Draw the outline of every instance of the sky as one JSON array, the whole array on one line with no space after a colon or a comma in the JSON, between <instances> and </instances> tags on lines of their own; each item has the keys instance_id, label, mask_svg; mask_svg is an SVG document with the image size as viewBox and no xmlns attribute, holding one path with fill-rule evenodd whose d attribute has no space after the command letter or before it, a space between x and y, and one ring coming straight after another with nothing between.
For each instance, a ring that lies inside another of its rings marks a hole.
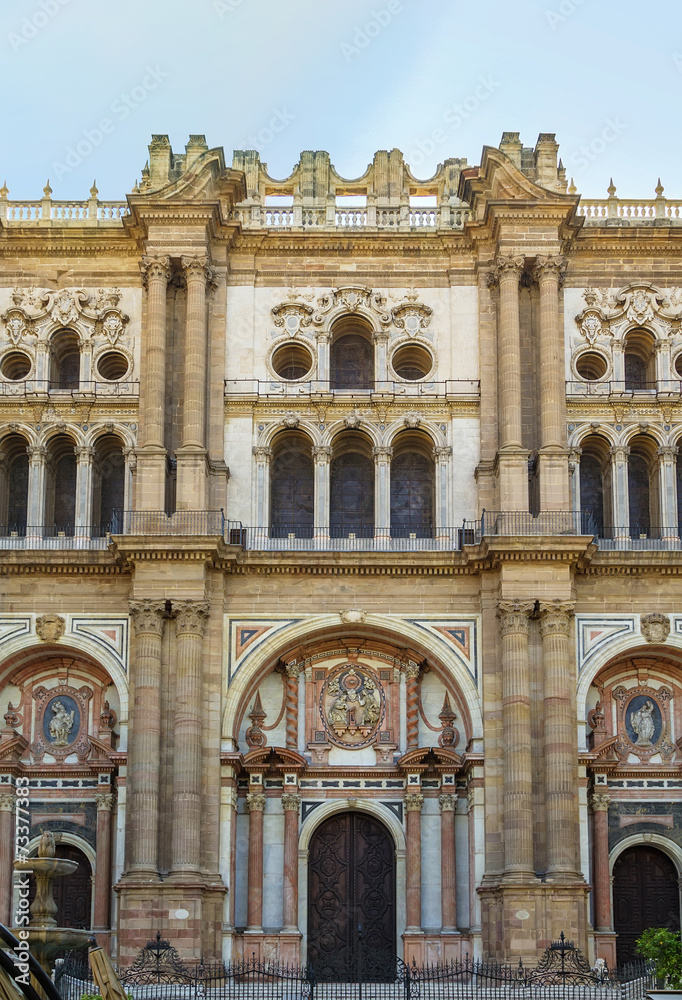
<instances>
[{"instance_id":1,"label":"sky","mask_svg":"<svg viewBox=\"0 0 682 1000\"><path fill-rule=\"evenodd\" d=\"M0 83L3 96L0 135L0 183L6 178L10 200L39 199L49 177L53 199L85 199L95 178L100 199L122 199L140 176L152 133L167 133L175 150L181 153L190 133L205 134L209 147L223 146L228 165L234 148L257 148L272 177L287 178L304 149L327 149L337 172L348 179L362 175L377 149L400 148L416 177L426 180L447 157L465 157L470 164L479 164L483 145L498 146L503 131L519 131L524 145L534 146L539 132L555 132L567 174L584 197L604 197L612 176L620 197L651 198L660 175L667 197L682 198L680 159L680 108L682 104L682 3L678 0L457 0L0 0Z\"/></svg>"}]
</instances>

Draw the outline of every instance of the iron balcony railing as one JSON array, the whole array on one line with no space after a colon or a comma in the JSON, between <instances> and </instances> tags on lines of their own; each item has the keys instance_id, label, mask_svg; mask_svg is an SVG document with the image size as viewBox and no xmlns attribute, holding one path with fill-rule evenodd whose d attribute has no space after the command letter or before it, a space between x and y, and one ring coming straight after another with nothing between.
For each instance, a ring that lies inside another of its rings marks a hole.
<instances>
[{"instance_id":1,"label":"iron balcony railing","mask_svg":"<svg viewBox=\"0 0 682 1000\"><path fill-rule=\"evenodd\" d=\"M575 380L566 381L566 391L568 396L604 396L640 393L650 395L660 394L671 395L682 395L682 380L675 378L670 379L660 379L656 381L630 380L585 381Z\"/></svg>"},{"instance_id":2,"label":"iron balcony railing","mask_svg":"<svg viewBox=\"0 0 682 1000\"><path fill-rule=\"evenodd\" d=\"M232 526L238 526L240 522L230 522L225 519L224 510L182 510L171 513L155 510L128 510L115 512L111 527L111 534L156 536L161 535L177 536L200 535L214 535L225 536Z\"/></svg>"},{"instance_id":3,"label":"iron balcony railing","mask_svg":"<svg viewBox=\"0 0 682 1000\"><path fill-rule=\"evenodd\" d=\"M465 522L465 531L472 534L478 542L484 535L501 536L529 536L546 535L550 536L571 535L595 535L594 517L591 511L546 511L538 513L532 513L528 511L490 511L484 510L480 519Z\"/></svg>"},{"instance_id":4,"label":"iron balcony railing","mask_svg":"<svg viewBox=\"0 0 682 1000\"><path fill-rule=\"evenodd\" d=\"M107 547L110 524L88 526L61 524L34 526L18 524L0 525L0 550L24 550L43 549L58 550L81 549L103 549Z\"/></svg>"},{"instance_id":5,"label":"iron balcony railing","mask_svg":"<svg viewBox=\"0 0 682 1000\"><path fill-rule=\"evenodd\" d=\"M673 551L682 550L681 531L682 526L678 525L667 527L633 524L628 526L598 526L596 541L600 549L604 551Z\"/></svg>"},{"instance_id":6,"label":"iron balcony railing","mask_svg":"<svg viewBox=\"0 0 682 1000\"><path fill-rule=\"evenodd\" d=\"M231 523L225 537L228 544L239 545L248 550L268 551L387 552L459 551L463 545L471 540L461 525L456 527L439 527L429 531L418 527L413 530L375 527L371 529L359 527L355 530L342 531L334 527L303 527L299 526L247 527Z\"/></svg>"},{"instance_id":7,"label":"iron balcony railing","mask_svg":"<svg viewBox=\"0 0 682 1000\"><path fill-rule=\"evenodd\" d=\"M39 394L57 394L61 397L70 395L76 397L86 396L105 397L139 397L139 381L109 382L89 380L79 382L76 387L64 388L58 383L45 379L41 380L0 381L0 396L24 397Z\"/></svg>"},{"instance_id":8,"label":"iron balcony railing","mask_svg":"<svg viewBox=\"0 0 682 1000\"><path fill-rule=\"evenodd\" d=\"M478 397L480 390L480 380L408 381L375 380L370 386L351 388L336 388L333 380L303 379L298 381L249 379L225 379L225 396L270 397L296 397L319 394L347 399L354 395L368 396L372 394L391 395L399 397L460 397L465 396Z\"/></svg>"}]
</instances>

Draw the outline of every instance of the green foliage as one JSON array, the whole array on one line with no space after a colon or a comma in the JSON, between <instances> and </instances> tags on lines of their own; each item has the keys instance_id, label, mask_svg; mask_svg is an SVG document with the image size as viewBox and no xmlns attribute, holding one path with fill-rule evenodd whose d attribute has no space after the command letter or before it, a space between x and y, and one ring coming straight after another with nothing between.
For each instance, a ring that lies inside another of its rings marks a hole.
<instances>
[{"instance_id":1,"label":"green foliage","mask_svg":"<svg viewBox=\"0 0 682 1000\"><path fill-rule=\"evenodd\" d=\"M656 977L663 981L664 988L677 989L682 989L682 941L679 933L675 933L665 928L647 928L636 942L637 951L646 958L652 960L656 966Z\"/></svg>"}]
</instances>

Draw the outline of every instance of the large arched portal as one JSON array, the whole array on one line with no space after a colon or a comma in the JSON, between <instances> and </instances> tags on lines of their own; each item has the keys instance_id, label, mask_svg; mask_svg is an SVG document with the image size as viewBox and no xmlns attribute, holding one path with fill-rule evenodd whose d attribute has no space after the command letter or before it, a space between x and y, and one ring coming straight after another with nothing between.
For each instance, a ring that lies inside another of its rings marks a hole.
<instances>
[{"instance_id":1,"label":"large arched portal","mask_svg":"<svg viewBox=\"0 0 682 1000\"><path fill-rule=\"evenodd\" d=\"M346 981L357 971L359 962L369 975L380 973L382 967L389 969L396 953L396 878L394 845L388 829L375 818L361 811L351 811L333 815L321 824L312 837L309 854L308 939L308 956L317 978L335 981Z\"/></svg>"},{"instance_id":2,"label":"large arched portal","mask_svg":"<svg viewBox=\"0 0 682 1000\"><path fill-rule=\"evenodd\" d=\"M648 846L634 846L624 851L616 860L613 871L613 889L614 929L617 934L617 959L619 963L636 960L635 943L644 930L650 927L668 928L678 932L680 928L680 908L677 870L672 860L661 850Z\"/></svg>"}]
</instances>

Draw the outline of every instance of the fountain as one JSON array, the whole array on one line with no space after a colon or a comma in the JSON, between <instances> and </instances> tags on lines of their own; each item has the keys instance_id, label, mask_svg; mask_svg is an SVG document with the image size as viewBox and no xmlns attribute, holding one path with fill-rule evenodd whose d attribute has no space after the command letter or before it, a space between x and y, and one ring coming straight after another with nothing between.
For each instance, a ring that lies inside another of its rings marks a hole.
<instances>
[{"instance_id":1,"label":"fountain","mask_svg":"<svg viewBox=\"0 0 682 1000\"><path fill-rule=\"evenodd\" d=\"M71 874L78 868L77 862L55 857L55 838L52 833L46 832L41 835L37 857L14 861L14 867L16 871L33 873L36 880L36 896L30 908L30 917L27 929L29 949L48 976L52 975L55 954L61 950L86 948L92 931L58 927L56 919L57 907L53 894L54 890L53 883L55 878Z\"/></svg>"}]
</instances>

